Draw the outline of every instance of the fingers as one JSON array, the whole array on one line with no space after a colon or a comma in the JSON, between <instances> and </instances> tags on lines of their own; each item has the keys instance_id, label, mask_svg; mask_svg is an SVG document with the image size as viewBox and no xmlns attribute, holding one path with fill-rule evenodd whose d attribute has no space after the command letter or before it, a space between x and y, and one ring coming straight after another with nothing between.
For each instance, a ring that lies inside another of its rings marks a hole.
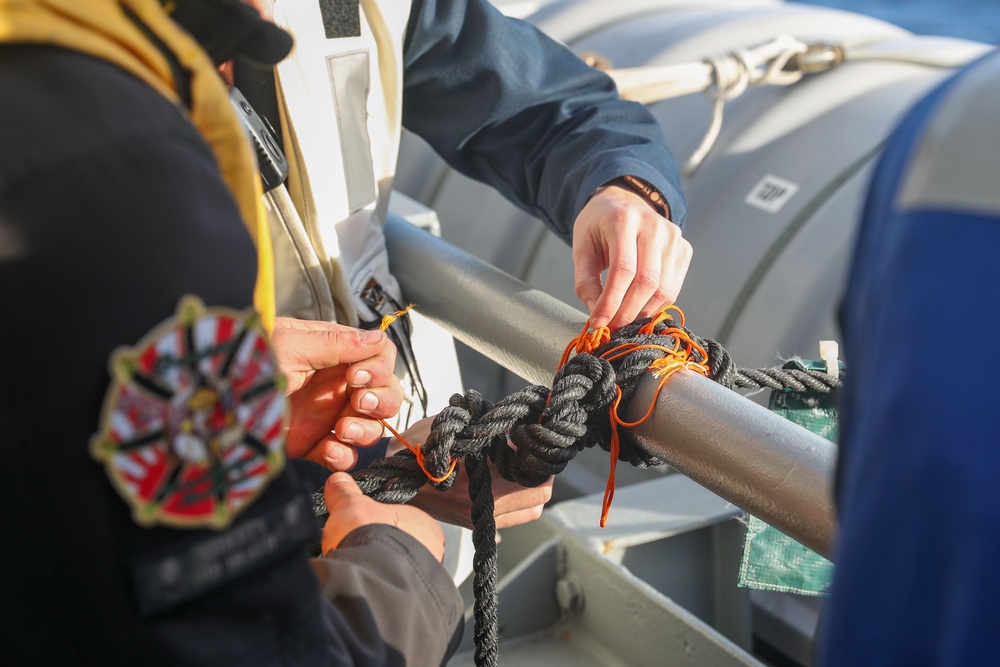
<instances>
[{"instance_id":1,"label":"fingers","mask_svg":"<svg viewBox=\"0 0 1000 667\"><path fill-rule=\"evenodd\" d=\"M372 429L365 431L371 435L350 443L346 443L334 432L322 438L314 445L301 453L301 457L319 464L333 472L353 470L357 463L360 455L357 448L365 448L375 445L381 437L382 431L382 425L377 422L371 422Z\"/></svg>"},{"instance_id":2,"label":"fingers","mask_svg":"<svg viewBox=\"0 0 1000 667\"><path fill-rule=\"evenodd\" d=\"M573 240L574 280L577 294L591 311L590 323L595 329L605 325L616 330L639 318L651 316L664 307L676 301L691 261L692 249L678 227L657 213L640 197L633 192L611 186L600 190L591 199L576 221ZM600 272L607 268L607 278L602 288L600 282Z\"/></svg>"},{"instance_id":3,"label":"fingers","mask_svg":"<svg viewBox=\"0 0 1000 667\"><path fill-rule=\"evenodd\" d=\"M383 332L361 330L325 322L278 318L272 340L279 363L289 380L290 421L286 439L288 456L306 458L336 471L351 469L356 462L357 454L346 451L345 446L369 446L381 438L383 426L377 420L391 417L399 411L403 397L399 380L393 374L396 350Z\"/></svg>"},{"instance_id":4,"label":"fingers","mask_svg":"<svg viewBox=\"0 0 1000 667\"><path fill-rule=\"evenodd\" d=\"M390 344L385 333L377 330L367 331L332 323L303 321L283 317L276 325L272 338L276 348L281 347L291 361L314 370L360 361L379 354Z\"/></svg>"},{"instance_id":5,"label":"fingers","mask_svg":"<svg viewBox=\"0 0 1000 667\"><path fill-rule=\"evenodd\" d=\"M545 505L551 499L554 477L550 477L545 483L533 488L523 487L502 477L494 465L489 463L493 478L494 514L497 528L507 528L538 519L541 515ZM473 525L471 517L471 501L469 495L469 482L467 473L463 468L455 485L447 491L441 492L429 486L422 487L410 504L421 508L440 521L472 529Z\"/></svg>"},{"instance_id":6,"label":"fingers","mask_svg":"<svg viewBox=\"0 0 1000 667\"><path fill-rule=\"evenodd\" d=\"M627 237L622 242L622 247L635 250L636 259L633 264L631 251L621 253L622 260L612 257L609 277L604 296L613 304L620 289L611 289L612 275L624 284L631 278L623 295L618 301L618 307L609 324L612 329L617 329L641 318L652 316L664 307L676 302L690 263L692 254L691 246L680 234L680 229L662 217L653 222L643 221L643 226L637 229L634 241ZM620 272L614 269L620 265Z\"/></svg>"},{"instance_id":7,"label":"fingers","mask_svg":"<svg viewBox=\"0 0 1000 667\"><path fill-rule=\"evenodd\" d=\"M530 488L519 487L507 493L502 489L495 501L495 518L497 528L506 528L537 520L541 515L545 504L551 500L554 477L550 477L548 481L538 487Z\"/></svg>"},{"instance_id":8,"label":"fingers","mask_svg":"<svg viewBox=\"0 0 1000 667\"><path fill-rule=\"evenodd\" d=\"M574 276L574 284L575 292L591 314L592 325L596 317L608 322L613 313L608 311L606 304L601 304L600 310L598 302L604 290L600 273L608 266L608 259L602 247L583 241L578 244L577 239L583 237L575 229L573 248ZM598 323L597 328L604 325Z\"/></svg>"},{"instance_id":9,"label":"fingers","mask_svg":"<svg viewBox=\"0 0 1000 667\"><path fill-rule=\"evenodd\" d=\"M374 384L355 386L351 394L350 406L358 414L383 419L388 418L396 414L401 406L403 398L400 380L390 373L387 377L379 378L380 384Z\"/></svg>"},{"instance_id":10,"label":"fingers","mask_svg":"<svg viewBox=\"0 0 1000 667\"><path fill-rule=\"evenodd\" d=\"M360 415L354 414L343 417L336 422L333 433L338 441L347 445L356 446L368 446L382 437L384 428L380 421L366 418Z\"/></svg>"},{"instance_id":11,"label":"fingers","mask_svg":"<svg viewBox=\"0 0 1000 667\"><path fill-rule=\"evenodd\" d=\"M355 447L367 447L377 443L384 433L384 427L378 419L387 419L398 413L402 400L402 392L397 378L390 376L386 386L353 391L348 406L336 396L337 388L324 401L325 389L323 385L309 386L293 397L293 417L286 441L286 447L290 456L305 458L335 471L352 470L358 459Z\"/></svg>"},{"instance_id":12,"label":"fingers","mask_svg":"<svg viewBox=\"0 0 1000 667\"><path fill-rule=\"evenodd\" d=\"M693 250L689 242L679 235L679 231L672 243L664 246L659 286L652 296L638 314L639 318L650 317L666 306L674 304L677 300L693 256Z\"/></svg>"},{"instance_id":13,"label":"fingers","mask_svg":"<svg viewBox=\"0 0 1000 667\"><path fill-rule=\"evenodd\" d=\"M354 469L359 459L360 455L356 447L344 444L333 437L324 439L311 451L304 457L324 466L332 472L347 472Z\"/></svg>"},{"instance_id":14,"label":"fingers","mask_svg":"<svg viewBox=\"0 0 1000 667\"><path fill-rule=\"evenodd\" d=\"M592 327L607 326L615 329L631 322L648 300L655 288L655 280L658 275L658 259L655 267L651 265L652 256L644 253L641 257L635 239L630 239L631 225L625 220L617 229L619 236L610 251L607 278L602 295L597 304L591 318ZM606 323L596 325L595 321Z\"/></svg>"},{"instance_id":15,"label":"fingers","mask_svg":"<svg viewBox=\"0 0 1000 667\"><path fill-rule=\"evenodd\" d=\"M327 505L328 509L332 511L339 508L344 504L348 504L352 502L352 498L361 497L365 497L360 488L354 480L348 473L338 472L329 476L324 487L324 498Z\"/></svg>"},{"instance_id":16,"label":"fingers","mask_svg":"<svg viewBox=\"0 0 1000 667\"><path fill-rule=\"evenodd\" d=\"M508 528L537 520L541 517L543 510L543 505L539 504L528 508L500 514L495 516L496 529Z\"/></svg>"},{"instance_id":17,"label":"fingers","mask_svg":"<svg viewBox=\"0 0 1000 667\"><path fill-rule=\"evenodd\" d=\"M402 401L402 392L398 379L391 375L385 381L385 386L356 389L350 387L344 375L345 368L329 369L316 374L316 378L288 398L291 416L286 437L286 448L290 456L308 458L322 464L323 452L314 451L317 445L335 430L337 440L348 444L367 445L381 437L382 427L377 420L391 417L397 413Z\"/></svg>"},{"instance_id":18,"label":"fingers","mask_svg":"<svg viewBox=\"0 0 1000 667\"><path fill-rule=\"evenodd\" d=\"M383 437L384 427L381 422L358 415L351 414L337 420L332 429L328 426L322 426L311 429L312 439L305 435L302 428L290 432L286 445L290 456L305 458L324 466L334 472L352 470L356 464L359 457L357 449L373 446Z\"/></svg>"}]
</instances>

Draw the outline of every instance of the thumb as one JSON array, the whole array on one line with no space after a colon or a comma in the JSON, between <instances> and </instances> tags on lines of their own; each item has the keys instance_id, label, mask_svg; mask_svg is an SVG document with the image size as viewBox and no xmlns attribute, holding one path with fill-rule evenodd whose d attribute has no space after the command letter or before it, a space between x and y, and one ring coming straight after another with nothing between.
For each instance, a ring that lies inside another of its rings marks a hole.
<instances>
[{"instance_id":1,"label":"thumb","mask_svg":"<svg viewBox=\"0 0 1000 667\"><path fill-rule=\"evenodd\" d=\"M324 498L327 505L331 510L334 505L342 503L356 497L364 497L363 493L351 475L345 472L335 472L327 478L324 489Z\"/></svg>"}]
</instances>

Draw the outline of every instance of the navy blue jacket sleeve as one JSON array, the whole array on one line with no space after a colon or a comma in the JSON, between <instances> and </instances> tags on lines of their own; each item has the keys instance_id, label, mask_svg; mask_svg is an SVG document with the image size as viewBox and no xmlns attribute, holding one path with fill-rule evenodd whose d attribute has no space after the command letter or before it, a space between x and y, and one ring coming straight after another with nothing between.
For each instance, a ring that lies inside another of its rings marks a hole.
<instances>
[{"instance_id":1,"label":"navy blue jacket sleeve","mask_svg":"<svg viewBox=\"0 0 1000 667\"><path fill-rule=\"evenodd\" d=\"M640 104L620 100L611 78L583 63L574 53L525 22L506 17L485 0L414 0L404 46L403 125L427 141L455 170L492 186L520 207L543 220L567 241L571 238L573 221L595 189L621 175L634 175L647 181L666 195L674 223L684 224L685 202L679 186L679 170L656 119Z\"/></svg>"}]
</instances>

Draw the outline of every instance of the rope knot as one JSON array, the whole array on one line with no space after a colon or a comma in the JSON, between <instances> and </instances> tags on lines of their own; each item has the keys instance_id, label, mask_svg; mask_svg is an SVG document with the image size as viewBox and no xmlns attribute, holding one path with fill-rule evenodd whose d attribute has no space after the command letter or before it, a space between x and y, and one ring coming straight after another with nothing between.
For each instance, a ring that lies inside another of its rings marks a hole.
<instances>
[{"instance_id":1,"label":"rope knot","mask_svg":"<svg viewBox=\"0 0 1000 667\"><path fill-rule=\"evenodd\" d=\"M570 341L564 351L558 367L560 368L564 367L574 350L578 354L587 354L591 353L598 348L611 340L611 330L606 326L591 330L589 320L584 326L583 330L580 335Z\"/></svg>"},{"instance_id":2,"label":"rope knot","mask_svg":"<svg viewBox=\"0 0 1000 667\"><path fill-rule=\"evenodd\" d=\"M372 463L370 467L353 473L363 493L381 502L400 503L409 501L428 480L440 491L453 487L460 460L468 476L473 526L476 665L495 665L497 653L496 531L489 459L504 478L531 488L562 471L578 451L596 444L611 453L609 475L602 511L601 526L605 526L614 491L614 475L618 459L641 468L668 463L642 450L620 427L633 428L651 417L663 386L676 372L687 369L706 376L729 388L790 388L796 391L836 391L842 379L800 368L766 369L737 369L726 350L714 340L698 338L684 327L684 317L679 308L667 307L650 318L637 321L612 333L606 328L589 331L587 326L566 348L551 387L529 386L493 404L474 391L452 395L449 406L438 413L425 444L412 446L392 431L409 449ZM619 415L619 405L631 402L641 379L649 372L659 381L648 411L636 422L627 422ZM326 513L322 489L312 496L318 514Z\"/></svg>"}]
</instances>

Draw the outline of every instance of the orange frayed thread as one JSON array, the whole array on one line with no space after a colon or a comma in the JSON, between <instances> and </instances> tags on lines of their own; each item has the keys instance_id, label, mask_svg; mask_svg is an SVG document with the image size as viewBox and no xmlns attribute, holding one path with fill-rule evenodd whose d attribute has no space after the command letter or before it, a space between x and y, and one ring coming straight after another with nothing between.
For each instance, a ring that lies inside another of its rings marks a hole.
<instances>
[{"instance_id":1,"label":"orange frayed thread","mask_svg":"<svg viewBox=\"0 0 1000 667\"><path fill-rule=\"evenodd\" d=\"M439 483L444 481L449 478L456 468L457 463L457 459L451 458L451 465L447 473L441 477L436 477L425 467L423 454L419 443L415 446L410 444L406 439L383 419L379 419L379 422L387 429L410 451L415 455L418 465L424 473L432 482ZM384 331L397 319L407 314L415 305L409 304L405 309L385 315L382 319L379 326L379 330Z\"/></svg>"},{"instance_id":2,"label":"orange frayed thread","mask_svg":"<svg viewBox=\"0 0 1000 667\"><path fill-rule=\"evenodd\" d=\"M620 451L619 426L629 428L642 424L652 415L660 393L667 381L676 373L682 370L691 370L704 376L710 375L706 364L693 361L695 357L707 360L707 354L703 347L693 340L687 332L677 327L668 326L659 335L673 340L673 345L624 343L605 351L600 357L611 362L640 349L657 349L666 355L651 363L648 370L660 381L647 411L638 421L626 422L620 417L618 411L622 396L620 388L616 386L616 397L609 409L611 432L609 476L603 500L600 526L605 527L614 495L616 466ZM610 329L604 327L591 331L588 321L580 335L569 343L560 362L560 368L565 365L574 349L577 353L590 353L611 340ZM657 325L669 319L671 311L677 312L679 324L684 325L684 316L680 308L672 305L664 308L649 322L639 329L639 333L653 335Z\"/></svg>"},{"instance_id":3,"label":"orange frayed thread","mask_svg":"<svg viewBox=\"0 0 1000 667\"><path fill-rule=\"evenodd\" d=\"M407 314L410 310L414 308L414 304L409 304L405 309L388 314L382 317L379 327L379 330L384 331L397 319Z\"/></svg>"}]
</instances>

